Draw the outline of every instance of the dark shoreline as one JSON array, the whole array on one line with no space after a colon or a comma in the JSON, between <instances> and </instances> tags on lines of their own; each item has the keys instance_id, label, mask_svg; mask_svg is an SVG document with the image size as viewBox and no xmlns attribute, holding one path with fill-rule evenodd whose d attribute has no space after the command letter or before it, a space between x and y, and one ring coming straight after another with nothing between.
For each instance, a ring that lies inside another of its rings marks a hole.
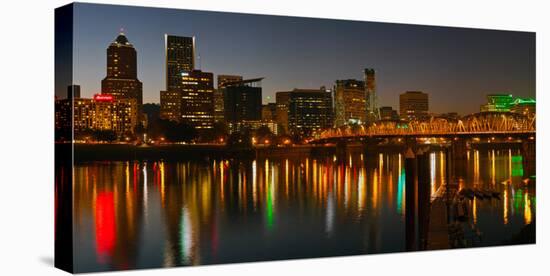
<instances>
[{"instance_id":1,"label":"dark shoreline","mask_svg":"<svg viewBox=\"0 0 550 276\"><path fill-rule=\"evenodd\" d=\"M279 158L325 157L332 156L336 153L336 148L332 146L307 145L301 146L280 147L276 146L267 147L249 148L229 147L222 145L183 145L179 144L148 146L137 146L129 144L74 144L74 162L101 161L120 161L143 160L155 161L158 160L185 160L230 159ZM381 147L373 147L368 151L391 151L400 152L403 150L402 146L383 146ZM65 144L56 144L56 149L70 152L71 143ZM361 147L351 147L347 150L354 151L361 151Z\"/></svg>"},{"instance_id":2,"label":"dark shoreline","mask_svg":"<svg viewBox=\"0 0 550 276\"><path fill-rule=\"evenodd\" d=\"M318 158L331 157L338 153L336 146L309 145L282 147L277 146L250 148L229 147L222 145L193 145L173 144L149 146L138 146L130 144L74 144L74 162L101 161L122 161L143 160L147 161L168 160L193 160L226 159L283 158L300 158L305 157ZM374 153L385 152L403 152L405 149L403 145L364 146L358 145L351 145L346 148L346 152L350 153L357 152L370 152ZM71 144L67 143L55 143L56 152L65 152L67 157L70 158ZM505 146L504 145L493 144L489 148L497 149ZM444 148L440 146L431 145L431 150L436 150ZM487 145L477 145L472 148L487 148ZM511 147L508 143L507 147Z\"/></svg>"}]
</instances>

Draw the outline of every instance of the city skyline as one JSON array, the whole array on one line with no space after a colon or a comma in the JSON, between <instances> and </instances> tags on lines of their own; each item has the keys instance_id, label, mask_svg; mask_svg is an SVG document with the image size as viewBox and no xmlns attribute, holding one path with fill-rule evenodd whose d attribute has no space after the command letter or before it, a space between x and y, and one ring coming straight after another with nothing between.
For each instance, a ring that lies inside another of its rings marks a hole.
<instances>
[{"instance_id":1,"label":"city skyline","mask_svg":"<svg viewBox=\"0 0 550 276\"><path fill-rule=\"evenodd\" d=\"M75 3L66 5L55 10L55 128L55 266L71 273L200 265L482 247L536 243L536 189L537 103L535 89L535 33L288 17Z\"/></svg>"},{"instance_id":2,"label":"city skyline","mask_svg":"<svg viewBox=\"0 0 550 276\"><path fill-rule=\"evenodd\" d=\"M215 77L221 74L241 75L246 78L264 76L262 103L273 102L276 92L302 88L333 87L337 79L362 79L363 68L375 68L377 72L377 84L378 106L398 107L398 95L408 90L419 90L430 94L431 112L441 113L453 111L462 114L477 112L479 104L484 102L486 93L510 93L524 97L535 97L535 33L451 28L411 25L274 16L268 16L165 9L149 9L125 6L106 7L88 4L77 4L75 9L74 82L82 86L82 97L90 97L100 90L100 79L104 77L105 50L122 27L138 53L138 77L143 83L143 103L159 103L160 92L165 86L164 50L164 34L171 34L196 37L197 69L214 73ZM159 23L149 27L146 19L154 20ZM216 22L224 22L223 27L218 28ZM56 87L56 91L65 91L63 87ZM96 15L101 14L102 20L98 21Z\"/></svg>"}]
</instances>

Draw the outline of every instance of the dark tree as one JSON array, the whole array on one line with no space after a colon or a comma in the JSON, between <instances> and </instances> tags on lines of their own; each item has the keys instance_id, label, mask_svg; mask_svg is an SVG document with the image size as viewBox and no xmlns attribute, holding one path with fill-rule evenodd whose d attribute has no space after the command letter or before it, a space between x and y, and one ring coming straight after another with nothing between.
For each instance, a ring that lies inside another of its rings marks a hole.
<instances>
[{"instance_id":1,"label":"dark tree","mask_svg":"<svg viewBox=\"0 0 550 276\"><path fill-rule=\"evenodd\" d=\"M172 142L189 142L193 140L197 137L197 133L196 129L192 126L184 123L177 123L170 121L169 122L165 129L166 139Z\"/></svg>"},{"instance_id":2,"label":"dark tree","mask_svg":"<svg viewBox=\"0 0 550 276\"><path fill-rule=\"evenodd\" d=\"M246 128L245 128L241 130L242 131L232 133L228 138L226 143L227 147L232 148L250 148L252 145L252 137L250 129Z\"/></svg>"},{"instance_id":3,"label":"dark tree","mask_svg":"<svg viewBox=\"0 0 550 276\"><path fill-rule=\"evenodd\" d=\"M201 133L200 138L201 141L210 142L219 142L221 138L223 141L227 140L227 137L229 134L228 128L226 124L222 122L215 122L212 129L205 130Z\"/></svg>"},{"instance_id":4,"label":"dark tree","mask_svg":"<svg viewBox=\"0 0 550 276\"><path fill-rule=\"evenodd\" d=\"M147 117L147 122L149 122L149 123L157 121L160 117L160 104L148 103L144 104L143 105L142 110L144 115Z\"/></svg>"}]
</instances>

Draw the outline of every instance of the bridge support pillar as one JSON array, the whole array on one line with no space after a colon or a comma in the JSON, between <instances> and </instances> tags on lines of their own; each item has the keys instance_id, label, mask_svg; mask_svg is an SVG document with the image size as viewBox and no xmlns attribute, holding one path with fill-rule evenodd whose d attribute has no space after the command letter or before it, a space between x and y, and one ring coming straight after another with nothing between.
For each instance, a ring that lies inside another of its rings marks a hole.
<instances>
[{"instance_id":1,"label":"bridge support pillar","mask_svg":"<svg viewBox=\"0 0 550 276\"><path fill-rule=\"evenodd\" d=\"M465 139L456 137L452 140L451 145L451 155L453 160L466 160L467 156L467 144Z\"/></svg>"},{"instance_id":2,"label":"bridge support pillar","mask_svg":"<svg viewBox=\"0 0 550 276\"><path fill-rule=\"evenodd\" d=\"M416 167L417 167L415 155L410 147L405 154L405 219L406 221L405 228L406 251L412 251L416 250L416 227L415 218L416 214L415 210L416 202Z\"/></svg>"},{"instance_id":3,"label":"bridge support pillar","mask_svg":"<svg viewBox=\"0 0 550 276\"><path fill-rule=\"evenodd\" d=\"M347 154L347 145L345 141L343 141L339 140L336 144L335 154L337 158L338 162L345 162Z\"/></svg>"},{"instance_id":4,"label":"bridge support pillar","mask_svg":"<svg viewBox=\"0 0 550 276\"><path fill-rule=\"evenodd\" d=\"M536 142L533 135L533 139L530 138L523 140L521 147L522 162L523 168L523 177L526 178L530 177L536 174Z\"/></svg>"},{"instance_id":5,"label":"bridge support pillar","mask_svg":"<svg viewBox=\"0 0 550 276\"><path fill-rule=\"evenodd\" d=\"M426 249L427 245L429 223L430 209L431 190L430 175L430 164L429 153L425 150L420 149L417 156L418 184L418 196L417 194L418 202L418 216L419 240L418 249L422 250Z\"/></svg>"}]
</instances>

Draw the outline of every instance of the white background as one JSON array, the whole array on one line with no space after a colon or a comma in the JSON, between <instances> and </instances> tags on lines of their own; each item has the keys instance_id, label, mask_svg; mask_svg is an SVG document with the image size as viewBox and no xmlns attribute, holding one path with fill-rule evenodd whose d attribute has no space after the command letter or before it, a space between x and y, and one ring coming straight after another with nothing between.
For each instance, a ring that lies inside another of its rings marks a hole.
<instances>
[{"instance_id":1,"label":"white background","mask_svg":"<svg viewBox=\"0 0 550 276\"><path fill-rule=\"evenodd\" d=\"M339 0L335 1L265 0L135 1L96 1L103 3L269 14L452 26L529 31L537 31L537 110L538 120L537 133L538 171L537 200L537 245L414 253L406 253L259 263L132 271L137 275L218 275L222 273L245 275L333 275L337 274L392 275L496 275L549 274L549 235L546 218L549 178L549 152L547 143L550 118L546 109L550 107L548 99L550 72L550 6L546 1L514 0L477 1L463 0L457 1L419 0L389 1L385 0L367 1ZM53 268L53 174L54 8L70 2L51 0L34 1L24 0L3 0L0 9L0 229L0 275L63 275L62 271ZM130 272L116 272L108 275L126 274Z\"/></svg>"}]
</instances>

